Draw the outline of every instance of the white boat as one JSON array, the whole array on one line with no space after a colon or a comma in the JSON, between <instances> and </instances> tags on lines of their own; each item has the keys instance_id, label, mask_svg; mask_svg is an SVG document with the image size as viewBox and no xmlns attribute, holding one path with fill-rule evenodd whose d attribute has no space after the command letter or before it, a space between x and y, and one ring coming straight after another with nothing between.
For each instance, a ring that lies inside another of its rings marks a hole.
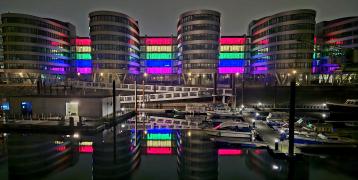
<instances>
[{"instance_id":1,"label":"white boat","mask_svg":"<svg viewBox=\"0 0 358 180\"><path fill-rule=\"evenodd\" d=\"M241 138L249 141L253 141L255 136L255 132L252 128L249 123L232 121L226 121L217 126L212 129L207 129L207 133L210 135L215 136L222 137Z\"/></svg>"},{"instance_id":2,"label":"white boat","mask_svg":"<svg viewBox=\"0 0 358 180\"><path fill-rule=\"evenodd\" d=\"M289 115L287 112L270 112L268 116L266 118L267 124L272 127L277 126L283 126L287 121L288 123Z\"/></svg>"},{"instance_id":3,"label":"white boat","mask_svg":"<svg viewBox=\"0 0 358 180\"><path fill-rule=\"evenodd\" d=\"M352 113L358 113L358 99L347 99L345 103L344 104L336 103L328 103L326 104L330 112L335 112Z\"/></svg>"},{"instance_id":4,"label":"white boat","mask_svg":"<svg viewBox=\"0 0 358 180\"><path fill-rule=\"evenodd\" d=\"M326 135L319 133L308 131L295 131L294 134L294 144L298 146L314 145L325 144L342 144L347 143L354 142L353 140L346 138L341 138L337 136L332 136ZM288 134L287 137L288 139Z\"/></svg>"},{"instance_id":5,"label":"white boat","mask_svg":"<svg viewBox=\"0 0 358 180\"><path fill-rule=\"evenodd\" d=\"M218 106L213 109L215 110L209 110L207 111L207 115L210 117L221 117L219 118L228 117L237 117L242 116L239 112L232 110L230 107L226 106Z\"/></svg>"}]
</instances>

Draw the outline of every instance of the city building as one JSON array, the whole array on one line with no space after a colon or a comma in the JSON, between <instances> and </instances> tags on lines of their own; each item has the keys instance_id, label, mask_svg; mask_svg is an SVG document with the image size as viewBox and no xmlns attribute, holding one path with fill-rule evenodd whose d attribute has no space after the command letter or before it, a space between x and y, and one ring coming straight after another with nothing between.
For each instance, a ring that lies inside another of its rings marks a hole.
<instances>
[{"instance_id":1,"label":"city building","mask_svg":"<svg viewBox=\"0 0 358 180\"><path fill-rule=\"evenodd\" d=\"M179 56L179 60L182 61L182 76L185 84L190 85L209 85L216 84L217 76L217 72L219 57L220 33L220 19L221 15L219 12L210 10L191 10L180 15L177 25Z\"/></svg>"},{"instance_id":2,"label":"city building","mask_svg":"<svg viewBox=\"0 0 358 180\"><path fill-rule=\"evenodd\" d=\"M92 53L91 51L93 62L93 81L112 82L112 80L117 80L117 82L132 81L136 78L134 75L138 75L139 73L139 34L138 22L125 14L109 11L94 11L89 14L90 22L89 21L90 31L90 37L92 41Z\"/></svg>"},{"instance_id":3,"label":"city building","mask_svg":"<svg viewBox=\"0 0 358 180\"><path fill-rule=\"evenodd\" d=\"M4 75L7 83L19 83L34 84L40 79L44 82L49 82L57 80L62 80L66 78L66 74L70 68L69 62L71 57L70 45L71 39L76 38L76 31L74 26L69 23L47 18L43 18L30 15L14 13L5 13L1 15L1 33L3 45L4 69Z\"/></svg>"},{"instance_id":4,"label":"city building","mask_svg":"<svg viewBox=\"0 0 358 180\"><path fill-rule=\"evenodd\" d=\"M73 58L72 64L74 76L72 76L76 79L82 80L89 81L92 79L92 67L91 46L91 39L88 37L78 37L72 41L72 47L71 45L72 51L72 60Z\"/></svg>"},{"instance_id":5,"label":"city building","mask_svg":"<svg viewBox=\"0 0 358 180\"><path fill-rule=\"evenodd\" d=\"M177 48L176 37L171 36L155 37L149 36L145 36L140 38L140 58L141 70L142 78L148 83L164 83L168 84L173 83L180 83L180 64L177 58Z\"/></svg>"},{"instance_id":6,"label":"city building","mask_svg":"<svg viewBox=\"0 0 358 180\"><path fill-rule=\"evenodd\" d=\"M308 84L310 80L313 52L313 45L315 30L315 21L316 13L314 10L306 9L301 9L299 10L295 10L283 12L252 21L249 26L249 34L251 37L251 54L252 68L253 72L265 74L270 83L274 82L280 85L287 85L291 76L295 76L299 84Z\"/></svg>"},{"instance_id":7,"label":"city building","mask_svg":"<svg viewBox=\"0 0 358 180\"><path fill-rule=\"evenodd\" d=\"M94 11L89 14L90 37L77 37L75 27L69 23L47 18L15 13L7 13L1 14L0 37L0 83L6 83L35 84L39 79L43 83L51 83L67 79L74 80L102 82L110 82L114 80L120 83L132 83L136 80L143 81L148 84L183 84L193 86L213 86L217 84L223 87L233 86L235 82L241 79L242 83L286 86L294 76L299 85L322 84L347 84L356 82L358 78L358 17L346 17L315 24L316 11L308 9L299 9L279 13L252 21L249 25L248 35L234 36L226 36L221 34L221 13L211 10L194 10L186 12L180 15L177 24L177 36L140 36L138 22L134 19L122 13L109 11Z\"/></svg>"},{"instance_id":8,"label":"city building","mask_svg":"<svg viewBox=\"0 0 358 180\"><path fill-rule=\"evenodd\" d=\"M353 79L357 79L358 65L358 17L346 17L333 20L320 22L316 26L315 51L313 63L313 73L319 75L318 77L319 83L344 83L341 81L352 81Z\"/></svg>"}]
</instances>

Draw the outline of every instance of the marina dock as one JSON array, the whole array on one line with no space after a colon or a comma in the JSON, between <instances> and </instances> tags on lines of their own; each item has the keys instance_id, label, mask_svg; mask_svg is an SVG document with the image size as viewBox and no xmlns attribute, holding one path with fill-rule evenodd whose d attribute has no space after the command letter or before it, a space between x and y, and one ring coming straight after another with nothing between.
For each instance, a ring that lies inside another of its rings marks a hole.
<instances>
[{"instance_id":1,"label":"marina dock","mask_svg":"<svg viewBox=\"0 0 358 180\"><path fill-rule=\"evenodd\" d=\"M85 121L80 124L72 124L68 121L44 120L18 120L0 121L0 132L4 132L8 133L10 132L33 133L57 133L66 134L81 133L88 134L97 133L103 131L104 129L112 127L115 124L121 123L135 116L135 111L131 111L124 114L117 115L115 123L111 118L101 118L103 119L98 118L98 120L94 121Z\"/></svg>"}]
</instances>

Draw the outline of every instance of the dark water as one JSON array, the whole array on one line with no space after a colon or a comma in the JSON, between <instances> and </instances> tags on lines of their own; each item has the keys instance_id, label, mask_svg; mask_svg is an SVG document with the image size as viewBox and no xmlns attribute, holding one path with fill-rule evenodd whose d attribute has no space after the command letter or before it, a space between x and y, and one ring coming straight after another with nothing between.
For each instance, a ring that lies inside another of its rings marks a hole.
<instances>
[{"instance_id":1,"label":"dark water","mask_svg":"<svg viewBox=\"0 0 358 180\"><path fill-rule=\"evenodd\" d=\"M75 179L126 179L161 180L184 179L253 179L257 180L264 179L315 179L335 180L356 179L358 163L358 157L354 154L346 154L323 157L303 157L291 162L281 158L272 156L267 150L228 146L225 147L212 142L205 132L198 130L182 130L160 129L135 132L118 128L115 137L112 130L95 135L79 135L79 137L72 135L26 134L8 134L2 138L0 164L0 180L13 179L45 179L52 180Z\"/></svg>"}]
</instances>

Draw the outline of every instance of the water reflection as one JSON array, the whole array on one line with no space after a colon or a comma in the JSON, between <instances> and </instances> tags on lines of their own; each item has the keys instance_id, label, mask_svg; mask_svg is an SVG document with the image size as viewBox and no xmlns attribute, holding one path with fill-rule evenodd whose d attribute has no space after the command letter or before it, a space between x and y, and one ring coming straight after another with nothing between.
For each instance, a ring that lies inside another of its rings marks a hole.
<instances>
[{"instance_id":1,"label":"water reflection","mask_svg":"<svg viewBox=\"0 0 358 180\"><path fill-rule=\"evenodd\" d=\"M178 149L177 147L178 156L177 160L178 166L178 172L180 179L217 179L218 175L218 154L214 142L211 141L205 131L197 130L191 130L189 131L182 131L178 132Z\"/></svg>"},{"instance_id":2,"label":"water reflection","mask_svg":"<svg viewBox=\"0 0 358 180\"><path fill-rule=\"evenodd\" d=\"M352 153L340 152L330 157L322 158L302 156L292 161L274 155L265 149L246 148L230 144L215 144L203 130L186 130L170 129L170 124L177 124L183 127L182 120L174 119L167 119L163 117L151 122L153 126L142 125L141 130L136 132L130 127L134 124L119 125L115 130L107 130L99 134L86 136L82 135L75 136L40 134L11 134L0 140L0 179L6 179L7 175L3 176L4 172L8 172L8 179L64 179L80 177L79 172L88 175L86 179L192 179L323 179L354 179L358 160L357 156ZM83 161L84 155L88 161Z\"/></svg>"},{"instance_id":3,"label":"water reflection","mask_svg":"<svg viewBox=\"0 0 358 180\"><path fill-rule=\"evenodd\" d=\"M140 163L140 143L135 143L135 139L133 135L132 131L123 131L119 130L114 137L113 132L109 131L105 131L101 136L97 136L94 141L93 162L93 179L116 179L129 178L131 174Z\"/></svg>"},{"instance_id":4,"label":"water reflection","mask_svg":"<svg viewBox=\"0 0 358 180\"><path fill-rule=\"evenodd\" d=\"M16 134L12 134L7 137L8 159L8 165L9 179L37 179L37 177L41 177L56 172L63 170L77 163L79 155L78 150L76 152L77 144L76 140L62 136L52 135L36 135Z\"/></svg>"}]
</instances>

